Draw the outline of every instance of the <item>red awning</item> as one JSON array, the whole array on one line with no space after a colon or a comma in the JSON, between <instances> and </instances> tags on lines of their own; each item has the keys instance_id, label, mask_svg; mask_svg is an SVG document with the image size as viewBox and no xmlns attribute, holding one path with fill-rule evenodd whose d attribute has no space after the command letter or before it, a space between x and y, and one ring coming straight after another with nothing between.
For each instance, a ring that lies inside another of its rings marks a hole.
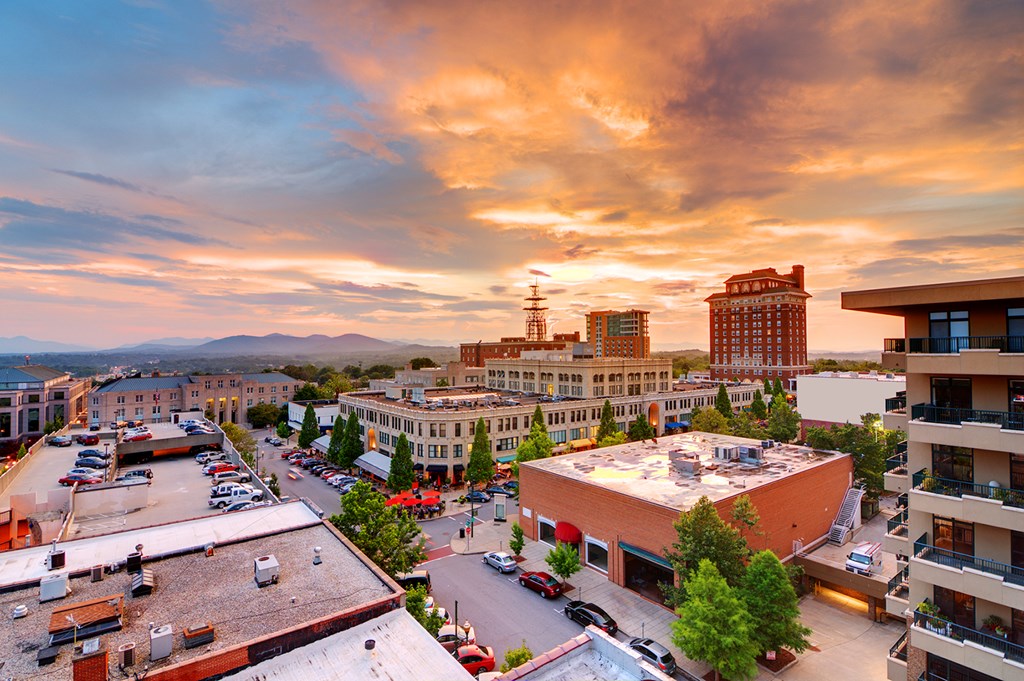
<instances>
[{"instance_id":1,"label":"red awning","mask_svg":"<svg viewBox=\"0 0 1024 681\"><path fill-rule=\"evenodd\" d=\"M580 530L570 523L562 521L556 522L555 533L555 540L561 542L575 544L580 542L582 538L582 534Z\"/></svg>"}]
</instances>

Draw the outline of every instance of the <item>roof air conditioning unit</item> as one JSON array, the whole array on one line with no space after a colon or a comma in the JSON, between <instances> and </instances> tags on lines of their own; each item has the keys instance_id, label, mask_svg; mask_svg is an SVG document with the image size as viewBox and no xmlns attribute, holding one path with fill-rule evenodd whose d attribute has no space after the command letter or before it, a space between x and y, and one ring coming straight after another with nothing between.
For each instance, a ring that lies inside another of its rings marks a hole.
<instances>
[{"instance_id":1,"label":"roof air conditioning unit","mask_svg":"<svg viewBox=\"0 0 1024 681\"><path fill-rule=\"evenodd\" d=\"M90 571L91 581L94 582L102 581L104 577L104 565L98 565L92 567Z\"/></svg>"},{"instance_id":2,"label":"roof air conditioning unit","mask_svg":"<svg viewBox=\"0 0 1024 681\"><path fill-rule=\"evenodd\" d=\"M49 552L46 557L46 564L47 570L56 570L64 568L66 561L65 551L61 550L56 550L54 549Z\"/></svg>"},{"instance_id":3,"label":"roof air conditioning unit","mask_svg":"<svg viewBox=\"0 0 1024 681\"><path fill-rule=\"evenodd\" d=\"M271 555L262 556L254 560L254 576L257 586L262 587L278 583L280 568L275 556Z\"/></svg>"},{"instance_id":4,"label":"roof air conditioning unit","mask_svg":"<svg viewBox=\"0 0 1024 681\"><path fill-rule=\"evenodd\" d=\"M173 634L171 625L165 625L153 628L150 632L151 643L150 650L150 659L154 661L166 658L171 655L173 644Z\"/></svg>"},{"instance_id":5,"label":"roof air conditioning unit","mask_svg":"<svg viewBox=\"0 0 1024 681\"><path fill-rule=\"evenodd\" d=\"M134 552L129 554L128 555L126 561L126 570L129 572L139 572L142 568L142 554L139 552Z\"/></svg>"},{"instance_id":6,"label":"roof air conditioning unit","mask_svg":"<svg viewBox=\"0 0 1024 681\"><path fill-rule=\"evenodd\" d=\"M67 573L62 573L44 576L40 581L40 602L65 598L69 594Z\"/></svg>"},{"instance_id":7,"label":"roof air conditioning unit","mask_svg":"<svg viewBox=\"0 0 1024 681\"><path fill-rule=\"evenodd\" d=\"M133 642L128 642L123 644L118 647L118 666L122 669L133 666L135 663L135 650L136 644Z\"/></svg>"}]
</instances>

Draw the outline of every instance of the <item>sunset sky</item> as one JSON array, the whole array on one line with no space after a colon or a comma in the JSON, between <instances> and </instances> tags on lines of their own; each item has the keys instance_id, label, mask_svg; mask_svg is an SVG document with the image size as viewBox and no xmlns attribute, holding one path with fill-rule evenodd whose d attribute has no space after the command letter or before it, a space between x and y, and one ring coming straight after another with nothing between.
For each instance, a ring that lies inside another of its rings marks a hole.
<instances>
[{"instance_id":1,"label":"sunset sky","mask_svg":"<svg viewBox=\"0 0 1024 681\"><path fill-rule=\"evenodd\" d=\"M1024 274L1024 2L962 2L632 2L285 2L158 0L82 2L7 2L0 13L0 271L4 301L0 334L104 347L168 336L361 333L380 338L460 342L524 334L522 298L536 275L550 301L549 330L581 330L586 309L649 308L655 348L707 346L707 297L732 273L805 264L809 292L809 345L812 349L881 350L881 337L899 332L892 321L838 309L842 290Z\"/></svg>"}]
</instances>

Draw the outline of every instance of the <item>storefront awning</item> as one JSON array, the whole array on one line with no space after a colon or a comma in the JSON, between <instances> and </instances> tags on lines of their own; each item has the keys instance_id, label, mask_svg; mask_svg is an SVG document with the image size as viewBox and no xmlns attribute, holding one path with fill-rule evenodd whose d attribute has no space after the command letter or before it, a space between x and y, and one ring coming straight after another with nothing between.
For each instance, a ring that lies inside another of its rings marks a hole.
<instances>
[{"instance_id":1,"label":"storefront awning","mask_svg":"<svg viewBox=\"0 0 1024 681\"><path fill-rule=\"evenodd\" d=\"M453 468L453 472L461 472L465 469L463 464L456 464L451 468Z\"/></svg>"},{"instance_id":2,"label":"storefront awning","mask_svg":"<svg viewBox=\"0 0 1024 681\"><path fill-rule=\"evenodd\" d=\"M641 548L619 541L618 544L621 549L636 556L670 570L674 569L670 562L663 557Z\"/></svg>"},{"instance_id":3,"label":"storefront awning","mask_svg":"<svg viewBox=\"0 0 1024 681\"><path fill-rule=\"evenodd\" d=\"M359 457L354 461L355 465L367 472L385 481L389 477L391 464L391 459L383 454L374 450L370 450Z\"/></svg>"},{"instance_id":4,"label":"storefront awning","mask_svg":"<svg viewBox=\"0 0 1024 681\"><path fill-rule=\"evenodd\" d=\"M665 424L665 428L689 428L691 424L687 421L680 421L678 422L670 422Z\"/></svg>"},{"instance_id":5,"label":"storefront awning","mask_svg":"<svg viewBox=\"0 0 1024 681\"><path fill-rule=\"evenodd\" d=\"M421 463L415 463L413 467L414 471L421 471L424 469L424 465Z\"/></svg>"},{"instance_id":6,"label":"storefront awning","mask_svg":"<svg viewBox=\"0 0 1024 681\"><path fill-rule=\"evenodd\" d=\"M566 543L574 544L579 543L582 539L582 534L580 530L570 523L563 521L557 521L554 534L556 541Z\"/></svg>"},{"instance_id":7,"label":"storefront awning","mask_svg":"<svg viewBox=\"0 0 1024 681\"><path fill-rule=\"evenodd\" d=\"M426 471L429 473L447 473L448 469L446 465L440 464L431 464L426 466Z\"/></svg>"},{"instance_id":8,"label":"storefront awning","mask_svg":"<svg viewBox=\"0 0 1024 681\"><path fill-rule=\"evenodd\" d=\"M330 442L331 436L321 436L313 441L311 444L311 448L321 453L326 454L328 450Z\"/></svg>"},{"instance_id":9,"label":"storefront awning","mask_svg":"<svg viewBox=\"0 0 1024 681\"><path fill-rule=\"evenodd\" d=\"M518 455L514 453L497 457L496 460L499 463L509 463L515 460Z\"/></svg>"}]
</instances>

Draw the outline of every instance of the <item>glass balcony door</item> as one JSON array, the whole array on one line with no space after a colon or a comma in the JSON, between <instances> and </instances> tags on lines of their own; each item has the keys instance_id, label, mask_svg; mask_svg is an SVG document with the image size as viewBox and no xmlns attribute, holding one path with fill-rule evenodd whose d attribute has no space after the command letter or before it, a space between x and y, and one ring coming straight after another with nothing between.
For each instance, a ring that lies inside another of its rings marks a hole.
<instances>
[{"instance_id":1,"label":"glass balcony door","mask_svg":"<svg viewBox=\"0 0 1024 681\"><path fill-rule=\"evenodd\" d=\"M934 586L935 605L939 608L943 618L970 629L975 629L975 600L973 596L942 587Z\"/></svg>"},{"instance_id":2,"label":"glass balcony door","mask_svg":"<svg viewBox=\"0 0 1024 681\"><path fill-rule=\"evenodd\" d=\"M932 470L935 477L970 483L974 483L973 462L973 449L957 447L945 445L932 445Z\"/></svg>"},{"instance_id":3,"label":"glass balcony door","mask_svg":"<svg viewBox=\"0 0 1024 681\"><path fill-rule=\"evenodd\" d=\"M967 347L967 339L970 335L969 322L969 313L965 311L944 311L929 313L929 334L932 347L930 351L943 353L954 352Z\"/></svg>"},{"instance_id":4,"label":"glass balcony door","mask_svg":"<svg viewBox=\"0 0 1024 681\"><path fill-rule=\"evenodd\" d=\"M934 545L938 548L969 556L974 556L974 531L973 524L942 517L934 517L933 522L933 529Z\"/></svg>"},{"instance_id":5,"label":"glass balcony door","mask_svg":"<svg viewBox=\"0 0 1024 681\"><path fill-rule=\"evenodd\" d=\"M960 410L972 410L972 388L971 379L965 378L932 377L931 382L931 403L935 408L934 420L940 423L959 423L961 415Z\"/></svg>"}]
</instances>

